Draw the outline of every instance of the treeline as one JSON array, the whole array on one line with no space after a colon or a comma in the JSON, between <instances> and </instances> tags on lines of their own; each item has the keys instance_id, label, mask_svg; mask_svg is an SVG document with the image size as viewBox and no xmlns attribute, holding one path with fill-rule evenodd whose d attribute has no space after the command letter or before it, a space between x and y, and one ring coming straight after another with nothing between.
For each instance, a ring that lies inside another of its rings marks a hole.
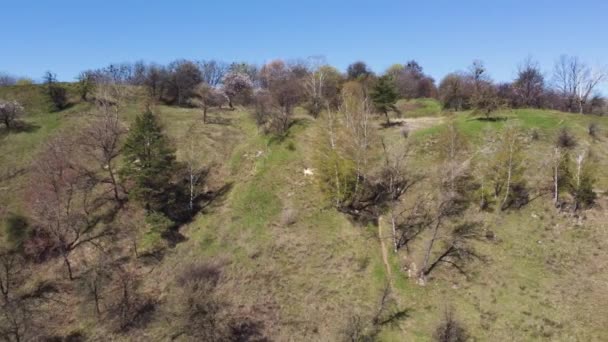
<instances>
[{"instance_id":1,"label":"treeline","mask_svg":"<svg viewBox=\"0 0 608 342\"><path fill-rule=\"evenodd\" d=\"M281 102L306 103L311 113L318 113L321 109L318 101L319 91L338 93L343 83L350 80L363 80L370 87L384 77L388 79L399 98L438 98L446 109L455 110L478 109L485 113L501 107L520 108L524 107L543 108L582 113L602 114L606 113L606 100L597 91L598 86L606 80L606 71L589 66L578 58L564 55L558 59L549 75L544 74L538 63L529 58L518 65L516 78L510 82L493 82L482 61L474 61L467 70L448 74L436 84L433 78L425 74L421 65L414 60L401 64L395 64L381 74L374 73L365 62L360 61L350 64L344 73L328 65L322 57L312 57L305 59L286 61L274 61L262 66L246 63L228 63L216 60L197 61L181 59L164 65L140 61L133 63L112 64L100 69L84 71L77 78L81 99L86 99L95 83L104 82L145 87L153 99L169 104L184 106L193 105L189 100L196 95L196 88L203 85L218 91L216 98L225 97L229 104L240 103L251 103L255 90L270 90L277 85L277 79L281 77L281 88L290 94L289 99L282 95ZM20 80L2 73L0 77L0 86L17 84ZM44 83L48 83L50 72L44 76Z\"/></svg>"}]
</instances>

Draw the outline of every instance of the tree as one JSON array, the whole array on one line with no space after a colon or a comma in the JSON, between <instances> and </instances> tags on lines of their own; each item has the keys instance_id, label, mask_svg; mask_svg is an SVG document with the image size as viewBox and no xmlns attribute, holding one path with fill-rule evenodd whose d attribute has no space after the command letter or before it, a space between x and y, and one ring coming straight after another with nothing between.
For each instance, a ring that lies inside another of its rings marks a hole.
<instances>
[{"instance_id":1,"label":"tree","mask_svg":"<svg viewBox=\"0 0 608 342\"><path fill-rule=\"evenodd\" d=\"M301 81L296 73L281 60L276 60L265 65L260 72L260 77L262 85L269 93L272 97L275 106L275 110L270 112L269 129L275 133L284 134L289 127L294 107L299 103L303 96L304 92Z\"/></svg>"},{"instance_id":2,"label":"tree","mask_svg":"<svg viewBox=\"0 0 608 342\"><path fill-rule=\"evenodd\" d=\"M117 113L111 113L107 112L101 114L101 116L92 122L85 128L81 137L82 145L87 152L87 156L92 156L98 164L100 169L106 170L109 178L102 181L111 184L114 199L116 203L120 203L124 200L121 195L124 190L118 179L115 161L120 154L121 150L121 139L126 131L119 120Z\"/></svg>"},{"instance_id":3,"label":"tree","mask_svg":"<svg viewBox=\"0 0 608 342\"><path fill-rule=\"evenodd\" d=\"M326 101L324 98L327 73L327 68L323 68L325 61L323 57L315 56L309 58L308 72L305 76L304 82L304 86L308 100L307 109L315 117L317 117L323 108L327 106Z\"/></svg>"},{"instance_id":4,"label":"tree","mask_svg":"<svg viewBox=\"0 0 608 342\"><path fill-rule=\"evenodd\" d=\"M144 79L144 84L147 89L149 94L154 101L158 101L162 98L167 87L168 80L169 76L167 71L165 67L156 65L150 65L147 69Z\"/></svg>"},{"instance_id":5,"label":"tree","mask_svg":"<svg viewBox=\"0 0 608 342\"><path fill-rule=\"evenodd\" d=\"M190 103L198 108L202 109L203 113L202 121L205 123L207 122L207 113L209 108L214 107L220 107L227 102L227 96L222 92L206 84L200 84L194 91L194 96L190 99Z\"/></svg>"},{"instance_id":6,"label":"tree","mask_svg":"<svg viewBox=\"0 0 608 342\"><path fill-rule=\"evenodd\" d=\"M347 67L347 78L350 80L360 80L369 76L373 74L371 70L370 70L365 62L361 61L358 61L351 64Z\"/></svg>"},{"instance_id":7,"label":"tree","mask_svg":"<svg viewBox=\"0 0 608 342\"><path fill-rule=\"evenodd\" d=\"M16 84L17 83L17 79L14 77L8 74L4 73L0 73L0 87L7 86L11 86Z\"/></svg>"},{"instance_id":8,"label":"tree","mask_svg":"<svg viewBox=\"0 0 608 342\"><path fill-rule=\"evenodd\" d=\"M513 87L516 97L516 106L533 107L540 108L542 105L542 98L545 90L544 77L537 63L530 58L528 58L518 67L517 77L513 83Z\"/></svg>"},{"instance_id":9,"label":"tree","mask_svg":"<svg viewBox=\"0 0 608 342\"><path fill-rule=\"evenodd\" d=\"M95 83L95 74L91 71L84 71L79 74L77 78L77 82L78 90L80 97L81 101L88 101L88 96L93 90Z\"/></svg>"},{"instance_id":10,"label":"tree","mask_svg":"<svg viewBox=\"0 0 608 342\"><path fill-rule=\"evenodd\" d=\"M202 184L206 174L206 170L203 164L203 156L201 156L201 146L199 140L195 139L198 127L195 122L188 130L186 134L186 142L187 146L184 159L189 199L188 204L188 208L191 214L194 214L195 210L195 205L201 194L201 182Z\"/></svg>"},{"instance_id":11,"label":"tree","mask_svg":"<svg viewBox=\"0 0 608 342\"><path fill-rule=\"evenodd\" d=\"M428 97L427 98L436 96L437 90L433 79L423 73L423 68L414 60L410 60L405 66L399 65L396 67L387 71L387 75L390 75L394 81L400 97L407 99Z\"/></svg>"},{"instance_id":12,"label":"tree","mask_svg":"<svg viewBox=\"0 0 608 342\"><path fill-rule=\"evenodd\" d=\"M220 61L214 60L209 60L205 61L200 61L199 66L201 73L202 82L206 84L211 87L217 87L222 81L224 77L228 70L229 66L225 63Z\"/></svg>"},{"instance_id":13,"label":"tree","mask_svg":"<svg viewBox=\"0 0 608 342\"><path fill-rule=\"evenodd\" d=\"M15 101L8 101L0 100L0 121L2 121L8 130L14 127L15 123L24 115L24 108L19 102Z\"/></svg>"},{"instance_id":14,"label":"tree","mask_svg":"<svg viewBox=\"0 0 608 342\"><path fill-rule=\"evenodd\" d=\"M52 105L52 110L56 111L64 109L68 105L67 92L66 88L59 84L57 80L56 75L49 71L47 71L43 77L44 84L46 93L50 100Z\"/></svg>"},{"instance_id":15,"label":"tree","mask_svg":"<svg viewBox=\"0 0 608 342\"><path fill-rule=\"evenodd\" d=\"M172 97L173 102L180 106L186 104L186 102L192 95L195 89L202 81L202 77L201 72L194 62L183 60L179 60L169 64L169 82L168 95Z\"/></svg>"},{"instance_id":16,"label":"tree","mask_svg":"<svg viewBox=\"0 0 608 342\"><path fill-rule=\"evenodd\" d=\"M159 210L165 207L169 196L168 191L175 168L175 152L170 146L168 139L164 134L156 116L149 110L137 117L133 126L129 132L123 149L125 161L120 173L124 176L125 181L132 187L129 192L130 197L143 204L145 209L149 212Z\"/></svg>"},{"instance_id":17,"label":"tree","mask_svg":"<svg viewBox=\"0 0 608 342\"><path fill-rule=\"evenodd\" d=\"M573 210L577 211L582 208L590 207L596 200L597 196L593 189L595 182L593 172L595 169L594 165L589 160L586 151L582 151L577 157L576 162L576 171L573 178L570 190L572 196L574 200Z\"/></svg>"},{"instance_id":18,"label":"tree","mask_svg":"<svg viewBox=\"0 0 608 342\"><path fill-rule=\"evenodd\" d=\"M246 74L241 72L237 72L231 71L224 77L223 82L223 89L228 98L229 106L231 109L234 108L234 105L240 98L241 102L247 102L252 93L253 89L253 84L251 78Z\"/></svg>"},{"instance_id":19,"label":"tree","mask_svg":"<svg viewBox=\"0 0 608 342\"><path fill-rule=\"evenodd\" d=\"M572 177L569 168L570 160L568 151L564 150L563 148L555 147L551 162L552 166L552 185L553 199L555 206L559 205L560 198L560 194L562 191L569 190L572 181Z\"/></svg>"},{"instance_id":20,"label":"tree","mask_svg":"<svg viewBox=\"0 0 608 342\"><path fill-rule=\"evenodd\" d=\"M482 61L476 59L469 68L469 73L468 77L472 80L473 88L470 103L474 109L474 114L480 114L484 115L486 119L489 119L492 113L499 109L502 105L501 100L497 93L497 89L493 85L491 80L487 74L486 69Z\"/></svg>"},{"instance_id":21,"label":"tree","mask_svg":"<svg viewBox=\"0 0 608 342\"><path fill-rule=\"evenodd\" d=\"M4 305L8 304L14 288L18 287L21 282L22 278L24 263L23 257L15 251L0 249L0 295L2 295Z\"/></svg>"},{"instance_id":22,"label":"tree","mask_svg":"<svg viewBox=\"0 0 608 342\"><path fill-rule=\"evenodd\" d=\"M88 243L96 244L98 240L111 234L110 227L97 224L100 218L95 215L104 203L95 197L95 188L98 183L93 175L86 172L75 162L76 146L73 141L64 136L59 136L46 143L44 150L34 163L33 168L32 182L28 191L30 210L35 223L35 229L41 230L51 240L52 248L56 250L63 259L68 272L69 279L73 280L73 272L70 258L73 251Z\"/></svg>"},{"instance_id":23,"label":"tree","mask_svg":"<svg viewBox=\"0 0 608 342\"><path fill-rule=\"evenodd\" d=\"M474 86L470 79L464 75L457 73L452 73L445 76L441 81L439 87L439 96L444 108L448 109L461 110L469 109L471 105L471 101L474 91Z\"/></svg>"},{"instance_id":24,"label":"tree","mask_svg":"<svg viewBox=\"0 0 608 342\"><path fill-rule=\"evenodd\" d=\"M388 115L388 111L397 111L395 104L398 96L395 87L393 83L388 76L381 76L378 80L373 89L371 94L371 98L377 111L383 114L386 118L386 125L390 127L390 119Z\"/></svg>"},{"instance_id":25,"label":"tree","mask_svg":"<svg viewBox=\"0 0 608 342\"><path fill-rule=\"evenodd\" d=\"M581 114L584 112L587 101L599 84L606 80L607 75L606 71L596 68L591 68L581 61L577 57L573 57L562 55L555 64L553 74L555 87L565 98L567 102L566 106L568 110L573 111L577 110Z\"/></svg>"},{"instance_id":26,"label":"tree","mask_svg":"<svg viewBox=\"0 0 608 342\"><path fill-rule=\"evenodd\" d=\"M517 126L509 125L503 129L493 149L489 170L486 171L493 188L494 199L500 203L500 209L505 210L510 207L520 207L524 205L528 202L528 193L525 186L525 182L523 178L524 164L522 152L523 146Z\"/></svg>"}]
</instances>

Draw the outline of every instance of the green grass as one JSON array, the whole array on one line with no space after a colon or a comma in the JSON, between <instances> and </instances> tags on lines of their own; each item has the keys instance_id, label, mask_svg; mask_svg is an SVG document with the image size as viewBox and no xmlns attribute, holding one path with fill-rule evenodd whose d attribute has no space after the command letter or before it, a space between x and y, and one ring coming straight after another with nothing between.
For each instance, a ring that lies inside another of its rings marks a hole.
<instances>
[{"instance_id":1,"label":"green grass","mask_svg":"<svg viewBox=\"0 0 608 342\"><path fill-rule=\"evenodd\" d=\"M401 112L401 116L407 118L426 117L433 116L437 116L441 115L442 110L442 106L437 100L428 98L424 98L420 99L414 99L408 100L402 99L397 101L396 105L397 109Z\"/></svg>"}]
</instances>

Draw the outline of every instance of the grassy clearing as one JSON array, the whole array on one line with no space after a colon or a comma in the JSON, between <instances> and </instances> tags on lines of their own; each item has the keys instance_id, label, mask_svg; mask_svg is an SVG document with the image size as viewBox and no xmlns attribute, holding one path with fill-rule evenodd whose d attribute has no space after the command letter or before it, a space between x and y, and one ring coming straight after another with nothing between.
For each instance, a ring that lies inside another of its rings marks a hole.
<instances>
[{"instance_id":1,"label":"grassy clearing","mask_svg":"<svg viewBox=\"0 0 608 342\"><path fill-rule=\"evenodd\" d=\"M402 99L398 101L396 105L397 109L401 112L401 117L408 118L427 117L440 116L442 111L442 106L437 100L428 98L424 98L420 99L416 99L406 100Z\"/></svg>"}]
</instances>

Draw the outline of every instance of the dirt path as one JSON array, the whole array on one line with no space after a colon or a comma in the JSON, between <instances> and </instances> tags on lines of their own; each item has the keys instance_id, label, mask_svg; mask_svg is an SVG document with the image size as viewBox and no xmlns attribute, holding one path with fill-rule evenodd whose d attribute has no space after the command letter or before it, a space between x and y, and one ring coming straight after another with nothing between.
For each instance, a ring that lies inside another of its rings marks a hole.
<instances>
[{"instance_id":1,"label":"dirt path","mask_svg":"<svg viewBox=\"0 0 608 342\"><path fill-rule=\"evenodd\" d=\"M382 217L379 217L378 222L378 237L380 241L381 250L383 262L387 271L388 278L391 283L392 283L392 273L391 268L388 261L388 254L384 240L384 238L382 228Z\"/></svg>"},{"instance_id":2,"label":"dirt path","mask_svg":"<svg viewBox=\"0 0 608 342\"><path fill-rule=\"evenodd\" d=\"M416 118L394 118L390 120L397 122L401 122L411 131L427 128L440 124L444 121L444 117L420 117Z\"/></svg>"}]
</instances>

